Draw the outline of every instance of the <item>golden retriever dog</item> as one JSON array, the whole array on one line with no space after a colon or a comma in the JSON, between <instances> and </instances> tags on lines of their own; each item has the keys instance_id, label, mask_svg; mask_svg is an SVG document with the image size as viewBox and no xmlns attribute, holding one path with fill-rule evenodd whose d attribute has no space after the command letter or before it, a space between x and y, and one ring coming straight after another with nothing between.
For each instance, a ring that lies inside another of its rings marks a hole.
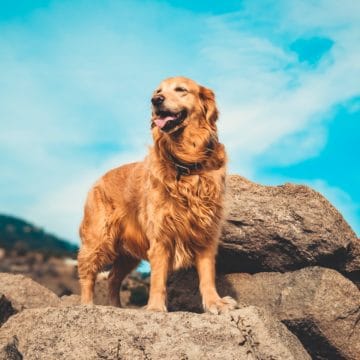
<instances>
[{"instance_id":1,"label":"golden retriever dog","mask_svg":"<svg viewBox=\"0 0 360 360\"><path fill-rule=\"evenodd\" d=\"M200 288L205 311L216 314L226 312L236 307L236 301L230 297L220 297L215 286L215 261L223 216L226 167L226 155L224 147L218 140L216 122L218 118L218 113L213 92L189 79L182 77L173 77L163 81L153 93L151 127L154 143L144 161L124 165L108 172L99 180L89 192L84 211L84 216L80 229L82 244L78 257L78 265L81 288L81 299L84 304L92 303L96 274L106 264L113 264L109 277L109 296L110 304L120 306L119 292L121 284L126 275L138 265L141 259L149 260L151 268L151 283L147 310L166 311L166 285L168 273L173 270L194 265L198 271Z\"/></svg>"}]
</instances>

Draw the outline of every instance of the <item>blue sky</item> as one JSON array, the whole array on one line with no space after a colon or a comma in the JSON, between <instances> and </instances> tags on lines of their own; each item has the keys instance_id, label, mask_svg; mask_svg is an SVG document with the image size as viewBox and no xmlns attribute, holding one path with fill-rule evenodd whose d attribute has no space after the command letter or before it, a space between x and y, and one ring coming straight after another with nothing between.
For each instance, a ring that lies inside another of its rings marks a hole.
<instances>
[{"instance_id":1,"label":"blue sky","mask_svg":"<svg viewBox=\"0 0 360 360\"><path fill-rule=\"evenodd\" d=\"M24 217L51 232L75 242L85 196L92 183L107 170L120 164L143 158L151 141L149 127L149 95L162 78L174 75L188 76L215 90L221 114L219 125L220 135L228 150L230 172L238 173L263 184L278 184L292 182L307 184L320 191L336 205L356 232L360 234L360 171L359 167L360 95L360 3L355 1L211 1L186 1L44 0L0 1L0 212Z\"/></svg>"}]
</instances>

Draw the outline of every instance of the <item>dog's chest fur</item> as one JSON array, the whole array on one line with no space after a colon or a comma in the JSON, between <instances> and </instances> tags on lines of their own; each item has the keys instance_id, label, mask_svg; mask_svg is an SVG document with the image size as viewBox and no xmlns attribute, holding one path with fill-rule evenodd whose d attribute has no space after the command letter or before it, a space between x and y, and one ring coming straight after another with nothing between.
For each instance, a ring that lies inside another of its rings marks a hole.
<instances>
[{"instance_id":1,"label":"dog's chest fur","mask_svg":"<svg viewBox=\"0 0 360 360\"><path fill-rule=\"evenodd\" d=\"M182 176L179 181L159 182L155 182L154 187L155 190L153 199L149 199L148 209L150 213L154 213L161 216L162 221L156 224L151 224L150 228L154 230L154 233L149 235L154 236L160 241L166 241L168 245L173 249L174 261L174 269L189 266L193 263L194 255L197 251L201 251L212 245L212 243L218 241L219 231L221 224L223 209L224 187L224 171L218 170L209 174L189 176ZM161 203L157 199L164 199Z\"/></svg>"}]
</instances>

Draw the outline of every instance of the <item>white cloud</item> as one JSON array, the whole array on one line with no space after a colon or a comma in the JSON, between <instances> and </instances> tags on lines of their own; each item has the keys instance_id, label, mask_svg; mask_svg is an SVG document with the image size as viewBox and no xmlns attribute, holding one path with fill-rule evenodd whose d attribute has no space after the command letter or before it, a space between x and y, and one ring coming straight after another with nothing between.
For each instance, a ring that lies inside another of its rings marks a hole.
<instances>
[{"instance_id":1,"label":"white cloud","mask_svg":"<svg viewBox=\"0 0 360 360\"><path fill-rule=\"evenodd\" d=\"M213 82L219 93L222 112L221 129L233 159L241 166L246 163L246 172L250 174L257 170L253 159L260 154L266 154L269 159L274 148L272 160L273 164L280 164L296 162L318 154L325 144L323 131L319 134L319 123L328 119L334 106L360 94L360 83L353 80L360 77L360 25L359 16L354 14L355 10L360 14L360 6L349 1L340 6L335 2L317 2L315 7L311 2L294 3L278 2L279 6L269 7L266 19L254 19L259 13L258 9L249 1L245 7L244 13L249 15L248 19L241 13L223 16L212 20L213 31L204 41L204 52L217 70L217 75ZM297 61L296 55L289 50L290 43L300 37L320 36L331 38L334 42L334 46L315 69L307 67ZM299 137L294 135L313 128L318 129L316 137L312 131L306 131L308 138L301 137L300 147L306 144L304 153L292 151L299 147ZM252 28L254 22L258 25L256 29ZM273 19L269 25L269 18Z\"/></svg>"}]
</instances>

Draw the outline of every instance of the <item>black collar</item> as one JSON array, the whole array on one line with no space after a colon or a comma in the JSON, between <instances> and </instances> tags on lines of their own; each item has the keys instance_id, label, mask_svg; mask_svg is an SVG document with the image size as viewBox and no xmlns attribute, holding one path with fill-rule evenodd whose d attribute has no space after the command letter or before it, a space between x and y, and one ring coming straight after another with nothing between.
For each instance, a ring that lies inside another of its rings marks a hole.
<instances>
[{"instance_id":1,"label":"black collar","mask_svg":"<svg viewBox=\"0 0 360 360\"><path fill-rule=\"evenodd\" d=\"M175 168L176 172L176 178L177 182L179 180L181 176L187 176L191 175L195 170L195 172L199 171L203 169L203 165L202 164L198 162L190 163L185 163L180 160L174 156L170 153L168 154L169 158L172 162ZM207 149L207 154L209 154L213 151L215 147L215 143L217 140L217 136L212 138L211 138L209 142L206 147Z\"/></svg>"},{"instance_id":2,"label":"black collar","mask_svg":"<svg viewBox=\"0 0 360 360\"><path fill-rule=\"evenodd\" d=\"M181 161L175 157L171 154L169 154L169 157L173 164L175 168L176 172L176 178L177 182L179 180L181 176L187 176L192 175L192 172L202 170L203 168L202 164L197 162L193 163L185 163Z\"/></svg>"}]
</instances>

